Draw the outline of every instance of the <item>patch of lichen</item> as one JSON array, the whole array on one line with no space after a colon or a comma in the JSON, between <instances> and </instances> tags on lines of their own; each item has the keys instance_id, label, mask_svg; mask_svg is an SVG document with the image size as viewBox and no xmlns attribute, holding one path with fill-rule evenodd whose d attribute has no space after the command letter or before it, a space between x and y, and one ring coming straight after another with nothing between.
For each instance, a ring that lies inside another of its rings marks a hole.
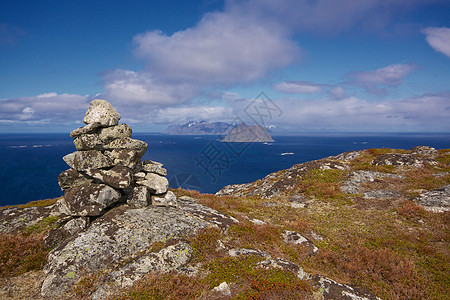
<instances>
[{"instance_id":1,"label":"patch of lichen","mask_svg":"<svg viewBox=\"0 0 450 300\"><path fill-rule=\"evenodd\" d=\"M60 217L56 216L49 216L33 225L28 226L23 229L23 234L28 235L35 233L39 233L38 234L56 227L56 223Z\"/></svg>"}]
</instances>

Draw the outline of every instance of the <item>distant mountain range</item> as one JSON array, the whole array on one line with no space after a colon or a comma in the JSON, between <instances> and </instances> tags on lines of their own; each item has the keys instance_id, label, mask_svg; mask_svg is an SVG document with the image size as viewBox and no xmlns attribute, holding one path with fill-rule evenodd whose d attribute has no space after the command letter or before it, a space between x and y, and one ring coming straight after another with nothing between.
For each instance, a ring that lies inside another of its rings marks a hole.
<instances>
[{"instance_id":1,"label":"distant mountain range","mask_svg":"<svg viewBox=\"0 0 450 300\"><path fill-rule=\"evenodd\" d=\"M224 122L191 121L182 124L172 125L161 133L172 135L226 135L235 125Z\"/></svg>"}]
</instances>

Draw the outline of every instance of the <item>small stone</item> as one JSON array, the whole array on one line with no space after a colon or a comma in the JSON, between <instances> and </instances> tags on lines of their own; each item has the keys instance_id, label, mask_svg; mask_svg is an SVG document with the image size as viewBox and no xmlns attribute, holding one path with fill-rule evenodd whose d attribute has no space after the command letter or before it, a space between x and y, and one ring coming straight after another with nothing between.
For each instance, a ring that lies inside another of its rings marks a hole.
<instances>
[{"instance_id":1,"label":"small stone","mask_svg":"<svg viewBox=\"0 0 450 300\"><path fill-rule=\"evenodd\" d=\"M84 134L77 136L74 140L74 144L76 148L78 151L87 150L91 150L95 149L100 150L102 145L102 141L100 140L98 135L94 133L86 133L88 134Z\"/></svg>"},{"instance_id":2,"label":"small stone","mask_svg":"<svg viewBox=\"0 0 450 300\"><path fill-rule=\"evenodd\" d=\"M73 169L68 169L60 174L58 177L58 183L61 189L65 190L69 188L82 185L87 183L91 183L92 179L87 178L77 171Z\"/></svg>"},{"instance_id":3,"label":"small stone","mask_svg":"<svg viewBox=\"0 0 450 300\"><path fill-rule=\"evenodd\" d=\"M101 128L101 124L97 122L93 122L95 123L92 123L74 130L70 133L70 137L76 137L83 134L90 133L95 133L100 126Z\"/></svg>"},{"instance_id":4,"label":"small stone","mask_svg":"<svg viewBox=\"0 0 450 300\"><path fill-rule=\"evenodd\" d=\"M222 282L219 286L213 288L214 291L222 293L222 294L227 296L231 296L231 290L229 286L226 282Z\"/></svg>"},{"instance_id":5,"label":"small stone","mask_svg":"<svg viewBox=\"0 0 450 300\"><path fill-rule=\"evenodd\" d=\"M143 208L148 206L152 204L152 198L151 194L149 190L146 186L136 186L138 187L134 187L129 198L127 200L127 204L133 207L139 208Z\"/></svg>"},{"instance_id":6,"label":"small stone","mask_svg":"<svg viewBox=\"0 0 450 300\"><path fill-rule=\"evenodd\" d=\"M132 172L130 168L122 166L116 166L109 170L93 169L89 169L84 172L88 175L114 188L123 189L131 185L132 179Z\"/></svg>"},{"instance_id":7,"label":"small stone","mask_svg":"<svg viewBox=\"0 0 450 300\"><path fill-rule=\"evenodd\" d=\"M163 194L167 192L169 184L167 178L164 177L157 174L152 173L148 173L145 178L144 180L136 181L136 184L148 187L153 194Z\"/></svg>"},{"instance_id":8,"label":"small stone","mask_svg":"<svg viewBox=\"0 0 450 300\"><path fill-rule=\"evenodd\" d=\"M165 194L156 196L156 195L152 197L152 205L157 206L169 206L176 207L176 198L175 194L171 191L167 191Z\"/></svg>"},{"instance_id":9,"label":"small stone","mask_svg":"<svg viewBox=\"0 0 450 300\"><path fill-rule=\"evenodd\" d=\"M132 131L131 127L126 124L120 124L120 125L109 127L104 128L100 129L98 134L100 139L103 143L108 143L118 138L131 137L132 133Z\"/></svg>"},{"instance_id":10,"label":"small stone","mask_svg":"<svg viewBox=\"0 0 450 300\"><path fill-rule=\"evenodd\" d=\"M167 176L167 171L166 169L162 167L162 164L156 163L144 163L143 167L143 171L147 172L148 173L154 173L163 176Z\"/></svg>"},{"instance_id":11,"label":"small stone","mask_svg":"<svg viewBox=\"0 0 450 300\"><path fill-rule=\"evenodd\" d=\"M96 100L91 101L89 108L84 117L83 120L84 124L99 123L104 127L117 125L120 118L120 114L116 112L112 105L108 102L104 100L98 99L94 99Z\"/></svg>"}]
</instances>

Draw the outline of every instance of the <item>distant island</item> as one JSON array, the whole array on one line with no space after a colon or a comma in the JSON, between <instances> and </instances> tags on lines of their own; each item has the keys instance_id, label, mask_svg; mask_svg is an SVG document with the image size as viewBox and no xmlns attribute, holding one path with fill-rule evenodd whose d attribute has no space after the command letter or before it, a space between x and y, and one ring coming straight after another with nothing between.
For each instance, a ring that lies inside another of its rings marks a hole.
<instances>
[{"instance_id":1,"label":"distant island","mask_svg":"<svg viewBox=\"0 0 450 300\"><path fill-rule=\"evenodd\" d=\"M172 125L161 133L172 135L224 135L228 133L229 129L233 127L233 125L225 122L216 122L198 121L200 122L192 121L187 122L182 124Z\"/></svg>"},{"instance_id":2,"label":"distant island","mask_svg":"<svg viewBox=\"0 0 450 300\"><path fill-rule=\"evenodd\" d=\"M232 129L226 137L221 142L275 142L272 138L267 129L260 125L255 124L249 127L245 123L241 123Z\"/></svg>"}]
</instances>

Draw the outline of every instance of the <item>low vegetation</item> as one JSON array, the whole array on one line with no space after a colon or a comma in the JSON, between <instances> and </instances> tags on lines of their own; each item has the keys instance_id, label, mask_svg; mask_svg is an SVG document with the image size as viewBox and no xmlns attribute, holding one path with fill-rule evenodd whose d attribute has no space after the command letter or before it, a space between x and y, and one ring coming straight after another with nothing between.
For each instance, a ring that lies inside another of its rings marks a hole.
<instances>
[{"instance_id":1,"label":"low vegetation","mask_svg":"<svg viewBox=\"0 0 450 300\"><path fill-rule=\"evenodd\" d=\"M241 221L225 231L211 228L200 231L197 235L185 237L194 249L192 264L199 270L193 275L181 274L173 272L162 274L150 273L131 288L122 291L114 299L215 299L213 288L225 281L230 285L234 299L309 299L319 292L313 290L305 280L301 280L291 272L276 268L268 269L257 266L265 257L253 256L230 257L224 249L239 248L249 248L261 250L273 257L284 259L300 266L308 273L322 275L343 283L359 285L383 299L446 299L450 293L450 236L449 232L450 212L436 213L427 211L412 200L421 192L450 184L450 150L440 150L437 157L438 165L428 165L420 169L404 169L400 172L392 166L374 166L369 163L377 157L387 153L409 153L405 150L381 149L364 150L361 155L349 163L352 170L368 170L403 175L398 178L385 178L367 184L366 188L390 188L398 192L399 196L383 199L366 199L361 195L344 193L339 189L348 176L349 171L335 170L313 170L307 173L291 193L272 198L218 196L183 190L173 190L179 196L187 195L196 198L202 204L231 215ZM41 244L42 232L52 227L56 220L48 219L24 231L30 234L16 236L0 235L0 277L12 276L43 266L47 252ZM283 230L295 231L312 240L319 250L314 256L303 246L289 244L282 239ZM75 292L81 297L88 295L99 277L87 273L77 286ZM300 194L309 199L303 208L289 206L292 196ZM157 251L165 247L164 243L157 242L148 251Z\"/></svg>"}]
</instances>

